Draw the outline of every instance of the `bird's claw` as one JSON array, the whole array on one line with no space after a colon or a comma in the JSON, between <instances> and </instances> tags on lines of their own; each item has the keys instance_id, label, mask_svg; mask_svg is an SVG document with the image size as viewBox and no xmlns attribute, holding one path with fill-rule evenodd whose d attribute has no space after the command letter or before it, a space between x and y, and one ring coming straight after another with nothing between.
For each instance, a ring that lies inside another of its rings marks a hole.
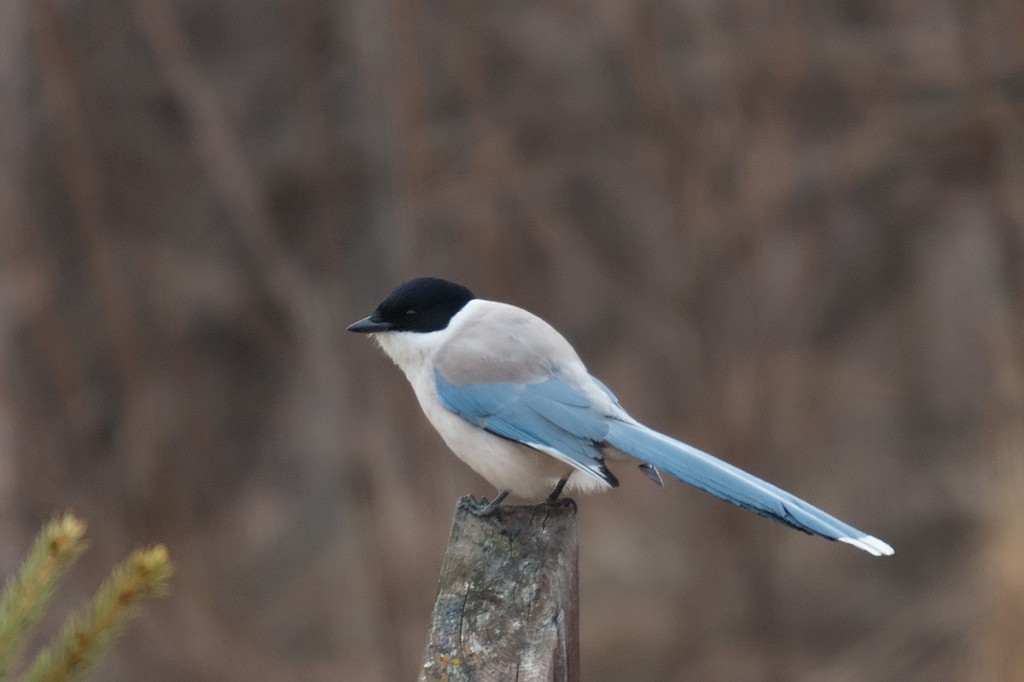
<instances>
[{"instance_id":1,"label":"bird's claw","mask_svg":"<svg viewBox=\"0 0 1024 682\"><path fill-rule=\"evenodd\" d=\"M506 496L507 492L501 491L492 502L485 497L480 498L479 500L472 495L466 495L460 498L458 502L458 508L466 511L478 517L485 517L491 515L499 508L500 504Z\"/></svg>"},{"instance_id":2,"label":"bird's claw","mask_svg":"<svg viewBox=\"0 0 1024 682\"><path fill-rule=\"evenodd\" d=\"M549 497L545 501L545 505L549 507L570 507L574 512L579 510L574 499L566 497L561 497L553 499Z\"/></svg>"}]
</instances>

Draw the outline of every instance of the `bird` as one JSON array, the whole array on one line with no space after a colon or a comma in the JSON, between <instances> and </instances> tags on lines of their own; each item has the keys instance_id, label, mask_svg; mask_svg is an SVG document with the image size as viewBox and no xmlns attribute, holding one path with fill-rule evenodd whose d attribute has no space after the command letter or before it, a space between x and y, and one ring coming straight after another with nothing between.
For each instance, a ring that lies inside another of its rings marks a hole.
<instances>
[{"instance_id":1,"label":"bird","mask_svg":"<svg viewBox=\"0 0 1024 682\"><path fill-rule=\"evenodd\" d=\"M589 372L568 340L540 317L514 305L479 298L464 286L440 278L422 277L401 283L384 298L369 315L349 325L346 330L368 335L405 374L427 419L454 454L500 491L492 501L465 496L459 506L481 517L493 514L509 493L524 499L544 499L556 505L562 492L586 494L619 486L607 463L632 460L648 478L661 485L661 471L742 508L804 532L851 545L878 557L895 552L889 544L857 529L801 499L702 450L643 425L628 414L612 391Z\"/></svg>"}]
</instances>

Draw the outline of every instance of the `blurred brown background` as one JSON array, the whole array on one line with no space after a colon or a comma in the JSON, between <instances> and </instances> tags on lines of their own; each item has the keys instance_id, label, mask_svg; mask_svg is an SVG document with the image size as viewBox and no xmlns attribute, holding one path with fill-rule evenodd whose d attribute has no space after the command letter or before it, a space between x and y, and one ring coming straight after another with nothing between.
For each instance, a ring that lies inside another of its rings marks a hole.
<instances>
[{"instance_id":1,"label":"blurred brown background","mask_svg":"<svg viewBox=\"0 0 1024 682\"><path fill-rule=\"evenodd\" d=\"M365 339L342 331L403 278L433 273L532 310L559 327L635 416L762 475L895 545L896 556L884 560L787 530L671 481L660 491L637 472L617 492L581 501L583 679L588 680L1011 680L1024 675L1024 370L1024 4L1017 2L699 2L407 2L299 0L2 0L0 21L0 571L11 572L42 522L67 507L89 520L92 548L73 572L57 608L75 605L135 545L166 541L178 566L171 597L152 605L102 663L93 680L412 680L419 669L440 560L457 496L490 488L448 453L422 417L403 376Z\"/></svg>"}]
</instances>

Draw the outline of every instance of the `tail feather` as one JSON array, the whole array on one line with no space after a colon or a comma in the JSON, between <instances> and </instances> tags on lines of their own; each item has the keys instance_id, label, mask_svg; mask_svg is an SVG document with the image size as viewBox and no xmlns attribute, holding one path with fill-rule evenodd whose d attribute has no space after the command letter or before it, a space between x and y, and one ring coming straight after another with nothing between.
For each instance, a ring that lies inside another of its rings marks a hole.
<instances>
[{"instance_id":1,"label":"tail feather","mask_svg":"<svg viewBox=\"0 0 1024 682\"><path fill-rule=\"evenodd\" d=\"M893 549L885 542L866 534L787 492L707 453L636 423L616 421L610 424L606 442L656 468L668 473L684 482L706 491L726 501L804 532L850 544L876 556L893 554Z\"/></svg>"}]
</instances>

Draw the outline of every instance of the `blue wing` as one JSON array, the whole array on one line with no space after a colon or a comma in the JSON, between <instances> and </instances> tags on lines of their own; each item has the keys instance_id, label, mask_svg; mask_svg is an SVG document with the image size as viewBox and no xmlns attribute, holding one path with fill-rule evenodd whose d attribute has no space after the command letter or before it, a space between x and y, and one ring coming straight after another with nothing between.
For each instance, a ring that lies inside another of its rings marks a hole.
<instances>
[{"instance_id":1,"label":"blue wing","mask_svg":"<svg viewBox=\"0 0 1024 682\"><path fill-rule=\"evenodd\" d=\"M535 383L484 383L460 385L448 381L439 371L435 371L436 388L441 402L446 408L469 422L494 434L544 451L615 486L619 483L605 466L600 448L608 431L608 418L592 409L590 402L582 393L560 378L552 377Z\"/></svg>"}]
</instances>

